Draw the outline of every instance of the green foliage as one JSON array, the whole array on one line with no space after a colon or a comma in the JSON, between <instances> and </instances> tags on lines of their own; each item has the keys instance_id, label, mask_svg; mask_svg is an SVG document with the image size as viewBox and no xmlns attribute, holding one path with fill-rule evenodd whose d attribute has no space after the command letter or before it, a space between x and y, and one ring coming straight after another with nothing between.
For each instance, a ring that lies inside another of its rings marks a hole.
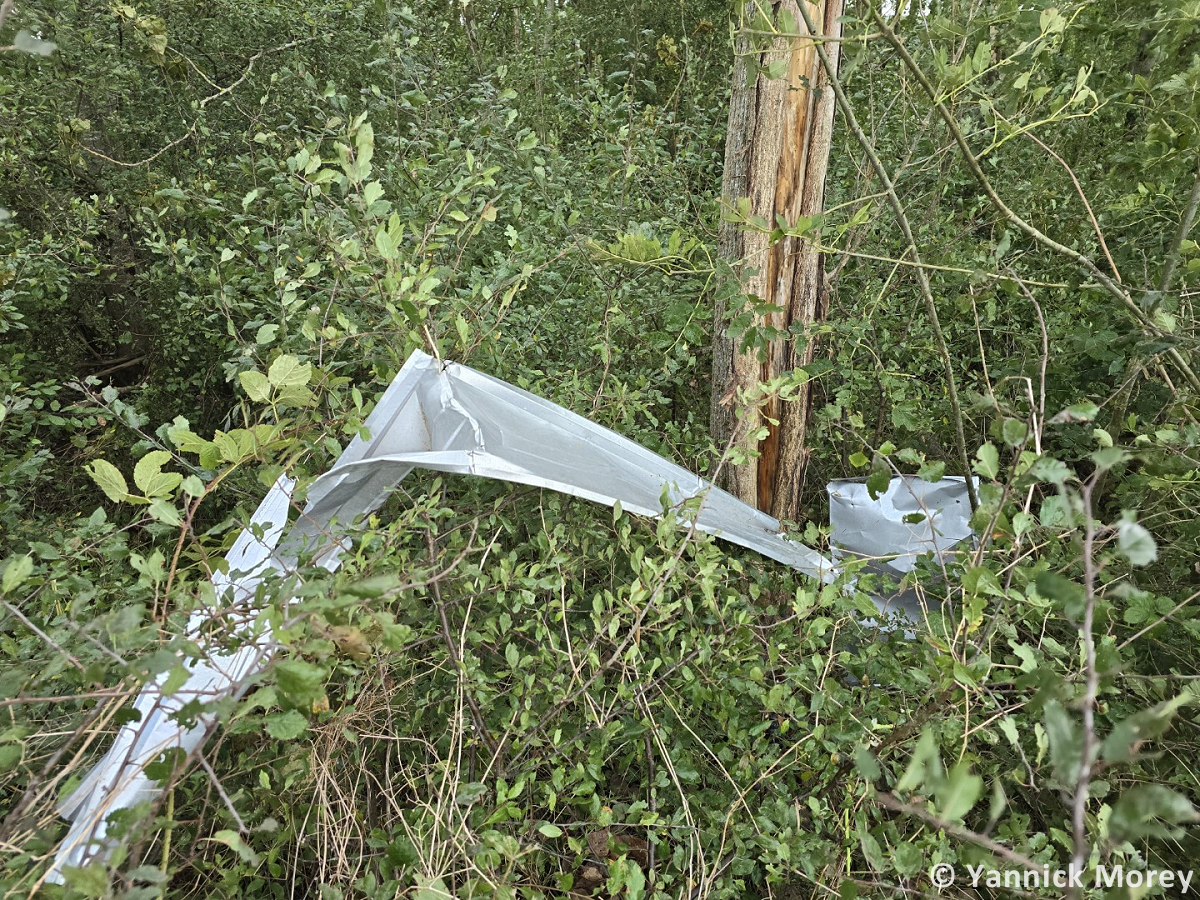
<instances>
[{"instance_id":1,"label":"green foliage","mask_svg":"<svg viewBox=\"0 0 1200 900\"><path fill-rule=\"evenodd\" d=\"M1200 247L1179 228L1195 175L1197 79L1192 5L957 3L908 4L896 25L1006 200L1041 230L1121 274L1144 323L1068 260L1035 243L988 203L913 80L851 2L841 78L896 180L921 244L964 395L981 501L973 522L980 541L943 565L923 560L904 582L941 606L915 640L858 624L880 577L821 587L701 536L545 493L462 479L415 478L364 526L336 576L314 566L262 592L282 653L242 699L185 708L223 723L201 766L166 755L151 773L167 787L161 803L115 815L116 859L71 874L67 896L750 898L928 892L930 865L988 863L981 834L1039 866L1063 867L1075 851L1073 809L1082 791L1087 862L1187 869L1195 855L1197 718L1195 568L1199 547L1196 399L1167 352L1193 357ZM720 458L707 435L711 330L727 325L749 347L769 339L752 302L728 323L712 323L715 300L738 292L715 245L730 49L722 4L167 3L20 4L1 30L0 147L0 473L0 886L28 895L65 827L51 811L130 713L128 693L153 678L180 685L187 618L216 604L208 577L263 492L285 470L305 488L362 426L375 398L416 346L484 369L599 421L700 472ZM832 302L811 364L764 389L784 396L815 383L806 540L819 542L825 480L862 475L876 494L898 470L935 481L956 470L942 369L902 240L851 139L838 129L824 217L792 223L739 220L743 227L825 241ZM237 646L228 616L215 616L210 641Z\"/></svg>"}]
</instances>

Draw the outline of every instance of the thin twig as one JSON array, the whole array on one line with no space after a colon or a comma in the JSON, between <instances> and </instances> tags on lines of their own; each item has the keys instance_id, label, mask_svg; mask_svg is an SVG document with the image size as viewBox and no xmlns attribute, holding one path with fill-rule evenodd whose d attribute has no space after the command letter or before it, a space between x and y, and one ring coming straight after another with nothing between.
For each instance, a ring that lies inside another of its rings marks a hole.
<instances>
[{"instance_id":1,"label":"thin twig","mask_svg":"<svg viewBox=\"0 0 1200 900\"><path fill-rule=\"evenodd\" d=\"M312 36L307 38L299 39L277 47L260 51L248 59L246 69L239 78L223 89L199 101L198 109L202 111L210 102L230 93L243 83L253 71L255 62L267 55L282 52L316 40L318 36ZM183 135L164 146L150 156L135 162L128 162L116 159L80 143L80 147L84 152L118 166L129 168L134 168L149 164L173 148L184 142L194 134L200 125L200 119L197 118Z\"/></svg>"},{"instance_id":2,"label":"thin twig","mask_svg":"<svg viewBox=\"0 0 1200 900\"><path fill-rule=\"evenodd\" d=\"M467 673L455 647L440 589L439 581L435 579L429 582L435 597L443 637L446 649L463 688L463 694L470 709L476 732L488 747L494 758L498 756L499 746L488 731L485 718L467 683ZM436 559L436 549L431 526L426 531L427 542L431 561ZM475 532L473 528L471 539L467 542L469 547L474 538Z\"/></svg>"},{"instance_id":3,"label":"thin twig","mask_svg":"<svg viewBox=\"0 0 1200 900\"><path fill-rule=\"evenodd\" d=\"M1071 166L1058 154L1031 132L1023 132L1063 166L1070 177L1083 204L1088 214L1102 249L1117 281L1121 282L1122 280L1116 265L1109 251L1104 237L1092 208ZM1196 183L1200 186L1200 180Z\"/></svg>"},{"instance_id":4,"label":"thin twig","mask_svg":"<svg viewBox=\"0 0 1200 900\"><path fill-rule=\"evenodd\" d=\"M1130 644L1137 640L1161 624L1170 619L1185 606L1200 596L1200 591L1197 591L1181 601L1167 613L1165 613L1157 619L1117 646L1118 651L1122 650Z\"/></svg>"},{"instance_id":5,"label":"thin twig","mask_svg":"<svg viewBox=\"0 0 1200 900\"><path fill-rule=\"evenodd\" d=\"M1084 646L1085 664L1084 668L1085 692L1082 704L1082 745L1080 766L1074 792L1072 815L1073 833L1073 853L1072 864L1075 871L1082 871L1089 854L1088 837L1086 825L1086 809L1089 796L1093 757L1096 745L1095 710L1099 689L1094 630L1096 569L1094 556L1095 528L1092 505L1092 493L1096 476L1083 485L1081 492L1084 519L1083 552L1084 586L1084 610L1081 634ZM1079 890L1072 888L1073 895L1078 896Z\"/></svg>"},{"instance_id":6,"label":"thin twig","mask_svg":"<svg viewBox=\"0 0 1200 900\"><path fill-rule=\"evenodd\" d=\"M972 842L1025 869L1039 873L1044 872L1044 866L986 836L959 825L944 820L919 807L900 800L891 793L881 792L875 795L875 801L884 807L921 820L956 837Z\"/></svg>"},{"instance_id":7,"label":"thin twig","mask_svg":"<svg viewBox=\"0 0 1200 900\"><path fill-rule=\"evenodd\" d=\"M235 822L239 833L243 833L247 830L245 823L236 809L231 799L225 790L215 772L203 754L197 754L198 761L209 777L213 785Z\"/></svg>"},{"instance_id":8,"label":"thin twig","mask_svg":"<svg viewBox=\"0 0 1200 900\"><path fill-rule=\"evenodd\" d=\"M1183 217L1177 230L1168 253L1158 287L1160 292L1165 292L1169 290L1182 246L1196 219L1197 211L1200 206L1200 158L1198 164L1197 172Z\"/></svg>"},{"instance_id":9,"label":"thin twig","mask_svg":"<svg viewBox=\"0 0 1200 900\"><path fill-rule=\"evenodd\" d=\"M12 615L68 662L80 671L85 673L86 667L76 657L68 652L27 617L15 606L6 601L0 601L1 605Z\"/></svg>"}]
</instances>

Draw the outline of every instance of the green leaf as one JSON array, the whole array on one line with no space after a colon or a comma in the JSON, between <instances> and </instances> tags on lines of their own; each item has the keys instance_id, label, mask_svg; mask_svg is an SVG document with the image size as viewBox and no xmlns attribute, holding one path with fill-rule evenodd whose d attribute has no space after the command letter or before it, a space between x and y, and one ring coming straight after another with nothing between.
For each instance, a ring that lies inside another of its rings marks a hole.
<instances>
[{"instance_id":1,"label":"green leaf","mask_svg":"<svg viewBox=\"0 0 1200 900\"><path fill-rule=\"evenodd\" d=\"M1017 722L1015 718L1010 715L1005 715L998 723L1005 736L1013 747L1018 748L1020 747Z\"/></svg>"},{"instance_id":2,"label":"green leaf","mask_svg":"<svg viewBox=\"0 0 1200 900\"><path fill-rule=\"evenodd\" d=\"M999 473L999 452L993 443L989 442L980 447L977 453L977 461L974 466L975 471L984 478L995 479Z\"/></svg>"},{"instance_id":3,"label":"green leaf","mask_svg":"<svg viewBox=\"0 0 1200 900\"><path fill-rule=\"evenodd\" d=\"M1167 839L1178 839L1184 836L1184 830L1176 826L1185 823L1193 823L1200 820L1200 816L1187 797L1161 784L1142 784L1125 791L1113 808L1109 821L1110 836L1115 842L1149 837Z\"/></svg>"},{"instance_id":4,"label":"green leaf","mask_svg":"<svg viewBox=\"0 0 1200 900\"><path fill-rule=\"evenodd\" d=\"M281 355L272 362L267 374L270 384L276 387L301 386L305 385L310 381L312 374L312 366L307 363L301 363L296 357L289 355Z\"/></svg>"},{"instance_id":5,"label":"green leaf","mask_svg":"<svg viewBox=\"0 0 1200 900\"><path fill-rule=\"evenodd\" d=\"M1052 528L1058 528L1067 526L1074 522L1075 516L1067 498L1059 495L1051 495L1044 500L1039 510L1039 522L1043 527Z\"/></svg>"},{"instance_id":6,"label":"green leaf","mask_svg":"<svg viewBox=\"0 0 1200 900\"><path fill-rule=\"evenodd\" d=\"M265 722L266 730L269 736L277 740L292 740L304 733L308 726L308 720L296 710L290 710L285 712L272 714L266 717Z\"/></svg>"},{"instance_id":7,"label":"green leaf","mask_svg":"<svg viewBox=\"0 0 1200 900\"><path fill-rule=\"evenodd\" d=\"M646 883L645 875L638 864L631 860L626 860L624 877L625 887L625 897L629 900L644 900Z\"/></svg>"},{"instance_id":8,"label":"green leaf","mask_svg":"<svg viewBox=\"0 0 1200 900\"><path fill-rule=\"evenodd\" d=\"M1155 561L1158 555L1157 545L1153 537L1147 529L1135 522L1122 522L1118 527L1118 550L1133 566L1145 566Z\"/></svg>"},{"instance_id":9,"label":"green leaf","mask_svg":"<svg viewBox=\"0 0 1200 900\"><path fill-rule=\"evenodd\" d=\"M860 834L860 844L865 860L872 869L878 872L885 872L888 868L887 862L877 839L870 832L864 831Z\"/></svg>"},{"instance_id":10,"label":"green leaf","mask_svg":"<svg viewBox=\"0 0 1200 900\"><path fill-rule=\"evenodd\" d=\"M1024 444L1028 433L1028 429L1026 423L1017 419L1009 418L1004 420L1002 428L1002 432L1003 438L1006 444L1012 447L1018 447Z\"/></svg>"},{"instance_id":11,"label":"green leaf","mask_svg":"<svg viewBox=\"0 0 1200 900\"><path fill-rule=\"evenodd\" d=\"M896 792L913 790L922 786L928 779L935 780L941 776L941 762L936 741L932 733L926 729L919 740L904 774L895 787Z\"/></svg>"},{"instance_id":12,"label":"green leaf","mask_svg":"<svg viewBox=\"0 0 1200 900\"><path fill-rule=\"evenodd\" d=\"M363 122L359 127L355 137L356 149L356 157L355 162L357 178L361 180L367 176L371 170L370 164L374 154L374 136L373 127L370 122Z\"/></svg>"},{"instance_id":13,"label":"green leaf","mask_svg":"<svg viewBox=\"0 0 1200 900\"><path fill-rule=\"evenodd\" d=\"M1060 33L1066 28L1066 20L1056 7L1050 7L1041 11L1040 22L1040 29L1043 34L1051 34Z\"/></svg>"},{"instance_id":14,"label":"green leaf","mask_svg":"<svg viewBox=\"0 0 1200 900\"><path fill-rule=\"evenodd\" d=\"M548 838L556 838L561 837L563 833L562 829L548 822L543 822L538 828L539 833Z\"/></svg>"},{"instance_id":15,"label":"green leaf","mask_svg":"<svg viewBox=\"0 0 1200 900\"><path fill-rule=\"evenodd\" d=\"M256 344L260 346L270 344L276 337L279 327L277 324L265 324L258 329L256 333Z\"/></svg>"},{"instance_id":16,"label":"green leaf","mask_svg":"<svg viewBox=\"0 0 1200 900\"><path fill-rule=\"evenodd\" d=\"M377 181L372 181L364 186L363 191L363 202L365 207L369 207L383 196L384 192L383 186Z\"/></svg>"},{"instance_id":17,"label":"green leaf","mask_svg":"<svg viewBox=\"0 0 1200 900\"><path fill-rule=\"evenodd\" d=\"M193 498L202 496L205 491L205 484L200 478L194 475L187 475L181 483L181 487L185 494Z\"/></svg>"},{"instance_id":18,"label":"green leaf","mask_svg":"<svg viewBox=\"0 0 1200 900\"><path fill-rule=\"evenodd\" d=\"M13 592L26 580L33 570L33 561L31 555L10 557L0 581L0 592L7 594Z\"/></svg>"},{"instance_id":19,"label":"green leaf","mask_svg":"<svg viewBox=\"0 0 1200 900\"><path fill-rule=\"evenodd\" d=\"M178 473L161 471L162 466L173 458L168 451L156 450L148 453L139 460L135 467L134 480L137 487L149 498L161 497L170 494L181 483L182 475Z\"/></svg>"},{"instance_id":20,"label":"green leaf","mask_svg":"<svg viewBox=\"0 0 1200 900\"><path fill-rule=\"evenodd\" d=\"M422 878L417 882L417 889L413 900L454 900L455 896L446 886L440 876L432 879Z\"/></svg>"},{"instance_id":21,"label":"green leaf","mask_svg":"<svg viewBox=\"0 0 1200 900\"><path fill-rule=\"evenodd\" d=\"M35 36L27 30L21 29L14 37L12 47L18 51L35 55L50 56L56 49L57 45L53 42L47 41Z\"/></svg>"},{"instance_id":22,"label":"green leaf","mask_svg":"<svg viewBox=\"0 0 1200 900\"><path fill-rule=\"evenodd\" d=\"M531 132L520 139L518 146L518 150L523 151L528 151L534 149L538 144L538 139L536 134Z\"/></svg>"},{"instance_id":23,"label":"green leaf","mask_svg":"<svg viewBox=\"0 0 1200 900\"><path fill-rule=\"evenodd\" d=\"M1061 604L1065 614L1071 619L1076 620L1081 618L1084 610L1085 594L1083 586L1072 580L1051 572L1042 572L1036 579L1037 590L1040 595Z\"/></svg>"},{"instance_id":24,"label":"green leaf","mask_svg":"<svg viewBox=\"0 0 1200 900\"><path fill-rule=\"evenodd\" d=\"M129 495L127 484L122 474L115 466L103 459L96 459L90 465L85 466L85 470L100 487L109 499L115 502L121 502L127 499Z\"/></svg>"},{"instance_id":25,"label":"green leaf","mask_svg":"<svg viewBox=\"0 0 1200 900\"><path fill-rule=\"evenodd\" d=\"M1082 754L1083 742L1081 733L1077 724L1067 711L1055 699L1046 703L1044 711L1046 729L1050 746L1050 755L1056 779L1062 787L1074 788L1082 765Z\"/></svg>"},{"instance_id":26,"label":"green leaf","mask_svg":"<svg viewBox=\"0 0 1200 900\"><path fill-rule=\"evenodd\" d=\"M161 692L165 696L171 696L184 686L191 674L188 669L181 665L174 665L170 671L167 677L160 687Z\"/></svg>"},{"instance_id":27,"label":"green leaf","mask_svg":"<svg viewBox=\"0 0 1200 900\"><path fill-rule=\"evenodd\" d=\"M865 467L869 464L870 460L863 452L856 452L850 455L849 460L850 465L856 468L861 468Z\"/></svg>"},{"instance_id":28,"label":"green leaf","mask_svg":"<svg viewBox=\"0 0 1200 900\"><path fill-rule=\"evenodd\" d=\"M971 773L967 763L963 762L956 765L949 773L937 793L942 818L951 821L963 818L977 802L982 792L983 782L981 778Z\"/></svg>"},{"instance_id":29,"label":"green leaf","mask_svg":"<svg viewBox=\"0 0 1200 900\"><path fill-rule=\"evenodd\" d=\"M162 498L156 498L149 504L148 511L155 520L176 528L183 523L178 509L166 500Z\"/></svg>"},{"instance_id":30,"label":"green leaf","mask_svg":"<svg viewBox=\"0 0 1200 900\"><path fill-rule=\"evenodd\" d=\"M776 59L766 66L764 71L768 79L775 80L782 78L787 74L789 63L787 59Z\"/></svg>"},{"instance_id":31,"label":"green leaf","mask_svg":"<svg viewBox=\"0 0 1200 900\"><path fill-rule=\"evenodd\" d=\"M1040 481L1057 485L1063 485L1073 474L1071 468L1061 461L1053 457L1043 455L1034 461L1029 470L1030 474Z\"/></svg>"},{"instance_id":32,"label":"green leaf","mask_svg":"<svg viewBox=\"0 0 1200 900\"><path fill-rule=\"evenodd\" d=\"M0 773L7 772L17 767L22 760L24 751L23 745L19 744L5 744L0 747Z\"/></svg>"},{"instance_id":33,"label":"green leaf","mask_svg":"<svg viewBox=\"0 0 1200 900\"><path fill-rule=\"evenodd\" d=\"M946 466L944 462L940 461L933 461L921 466L918 472L918 477L927 482L935 483L941 480L944 474Z\"/></svg>"},{"instance_id":34,"label":"green leaf","mask_svg":"<svg viewBox=\"0 0 1200 900\"><path fill-rule=\"evenodd\" d=\"M205 839L223 844L236 852L243 861L256 866L259 862L259 856L244 841L236 831L230 830L217 831L212 837Z\"/></svg>"},{"instance_id":35,"label":"green leaf","mask_svg":"<svg viewBox=\"0 0 1200 900\"><path fill-rule=\"evenodd\" d=\"M276 683L281 694L295 707L310 708L312 703L322 695L326 672L320 667L299 658L278 662L275 667Z\"/></svg>"},{"instance_id":36,"label":"green leaf","mask_svg":"<svg viewBox=\"0 0 1200 900\"><path fill-rule=\"evenodd\" d=\"M860 744L855 747L855 766L860 775L866 780L872 782L878 780L881 774L881 769L877 760L866 746Z\"/></svg>"},{"instance_id":37,"label":"green leaf","mask_svg":"<svg viewBox=\"0 0 1200 900\"><path fill-rule=\"evenodd\" d=\"M1200 688L1194 687L1149 709L1139 711L1118 723L1102 743L1101 754L1107 762L1126 762L1134 758L1137 746L1146 741L1156 739L1166 732L1179 709L1200 699Z\"/></svg>"},{"instance_id":38,"label":"green leaf","mask_svg":"<svg viewBox=\"0 0 1200 900\"><path fill-rule=\"evenodd\" d=\"M879 496L887 491L891 482L891 472L885 465L874 469L868 477L866 484L869 494L872 500L877 500Z\"/></svg>"},{"instance_id":39,"label":"green leaf","mask_svg":"<svg viewBox=\"0 0 1200 900\"><path fill-rule=\"evenodd\" d=\"M249 398L255 402L266 402L270 396L271 386L267 376L255 370L239 373L239 379Z\"/></svg>"},{"instance_id":40,"label":"green leaf","mask_svg":"<svg viewBox=\"0 0 1200 900\"><path fill-rule=\"evenodd\" d=\"M1036 521L1032 515L1023 511L1018 511L1012 516L1013 533L1019 537L1029 532L1029 531Z\"/></svg>"},{"instance_id":41,"label":"green leaf","mask_svg":"<svg viewBox=\"0 0 1200 900\"><path fill-rule=\"evenodd\" d=\"M1091 402L1082 402L1068 407L1055 415L1050 421L1054 424L1091 422L1098 412L1098 406Z\"/></svg>"}]
</instances>

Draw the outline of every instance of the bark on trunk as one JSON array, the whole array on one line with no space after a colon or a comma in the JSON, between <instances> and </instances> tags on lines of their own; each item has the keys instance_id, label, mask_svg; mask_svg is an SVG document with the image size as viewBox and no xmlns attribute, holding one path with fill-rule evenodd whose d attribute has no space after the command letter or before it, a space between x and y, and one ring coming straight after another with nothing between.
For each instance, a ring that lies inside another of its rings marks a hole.
<instances>
[{"instance_id":1,"label":"bark on trunk","mask_svg":"<svg viewBox=\"0 0 1200 900\"><path fill-rule=\"evenodd\" d=\"M750 198L750 213L774 224L779 215L789 224L821 213L836 101L809 37L780 38L762 52L756 53L744 28L737 39L723 181L723 201L733 207L739 198ZM739 409L736 394L812 362L813 341L795 333L771 342L765 351L744 351L725 334L724 310L719 308L715 339L711 428L719 447L738 434L735 444L761 452L758 458L743 466L729 467L725 485L742 500L785 520L800 518L799 499L807 457L806 432L812 393L805 385L787 402L771 399L760 409ZM811 240L789 237L770 245L768 236L722 221L719 233L719 252L740 269L742 291L782 310L764 316L761 323L782 331L805 328L823 317L825 304L822 258ZM822 25L824 37L840 38L843 0L797 0L806 3L813 21ZM785 9L802 35L806 29L795 0L775 0L772 5L777 26ZM759 72L778 60L787 61L786 76L772 79ZM748 436L765 423L768 436L752 449ZM836 64L840 45L834 41L825 46Z\"/></svg>"}]
</instances>

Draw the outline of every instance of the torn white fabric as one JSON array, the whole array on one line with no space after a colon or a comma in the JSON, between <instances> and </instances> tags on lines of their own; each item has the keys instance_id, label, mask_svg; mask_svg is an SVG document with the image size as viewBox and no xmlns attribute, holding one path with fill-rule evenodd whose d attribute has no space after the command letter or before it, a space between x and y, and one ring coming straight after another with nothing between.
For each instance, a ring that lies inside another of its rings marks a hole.
<instances>
[{"instance_id":1,"label":"torn white fabric","mask_svg":"<svg viewBox=\"0 0 1200 900\"><path fill-rule=\"evenodd\" d=\"M891 480L887 489L872 501L864 480L837 480L828 485L832 541L837 549L861 558L871 558L895 574L905 574L913 569L919 556L930 552L941 562L951 548L972 535L970 524L971 511L964 477L948 476L932 483L915 476L901 476Z\"/></svg>"},{"instance_id":2,"label":"torn white fabric","mask_svg":"<svg viewBox=\"0 0 1200 900\"><path fill-rule=\"evenodd\" d=\"M255 589L270 572L288 574L303 553L332 572L337 568L357 521L383 504L390 490L415 468L486 477L546 488L647 516L661 515L664 501L678 511L679 522L757 552L826 583L835 579L835 565L816 551L781 534L779 522L692 473L625 438L548 401L466 367L414 352L366 419L363 437L355 437L330 470L309 486L307 507L285 531L292 483L284 477L272 488L227 556L228 573L216 573L212 580L221 604L249 614L238 631L247 644L232 653L218 652L188 663L191 674L180 690L164 696L165 676L145 686L134 705L142 718L121 728L112 747L59 808L72 824L45 879L61 883L63 868L106 857L112 849L105 820L110 812L156 798L161 789L144 771L164 751L177 746L190 755L200 747L214 721L202 715L190 729L179 725L174 716L186 703L239 696L270 658L273 646L268 628L254 617ZM885 540L872 544L866 528L849 542L872 555L912 550L910 532L887 531ZM193 615L188 633L202 645L206 614Z\"/></svg>"},{"instance_id":3,"label":"torn white fabric","mask_svg":"<svg viewBox=\"0 0 1200 900\"><path fill-rule=\"evenodd\" d=\"M546 488L610 506L619 501L625 510L645 516L661 515L664 495L685 524L694 520L683 502L703 497L694 521L697 529L751 549L818 579L832 581L834 564L816 551L781 535L779 523L696 475L629 440L555 404L459 364L442 363L418 351L411 356L366 422L369 440L354 439L337 463L308 489L309 505L285 538L284 556L297 552L303 542L315 547L326 541L331 520L346 524L380 505L389 490L415 468L485 477Z\"/></svg>"}]
</instances>

